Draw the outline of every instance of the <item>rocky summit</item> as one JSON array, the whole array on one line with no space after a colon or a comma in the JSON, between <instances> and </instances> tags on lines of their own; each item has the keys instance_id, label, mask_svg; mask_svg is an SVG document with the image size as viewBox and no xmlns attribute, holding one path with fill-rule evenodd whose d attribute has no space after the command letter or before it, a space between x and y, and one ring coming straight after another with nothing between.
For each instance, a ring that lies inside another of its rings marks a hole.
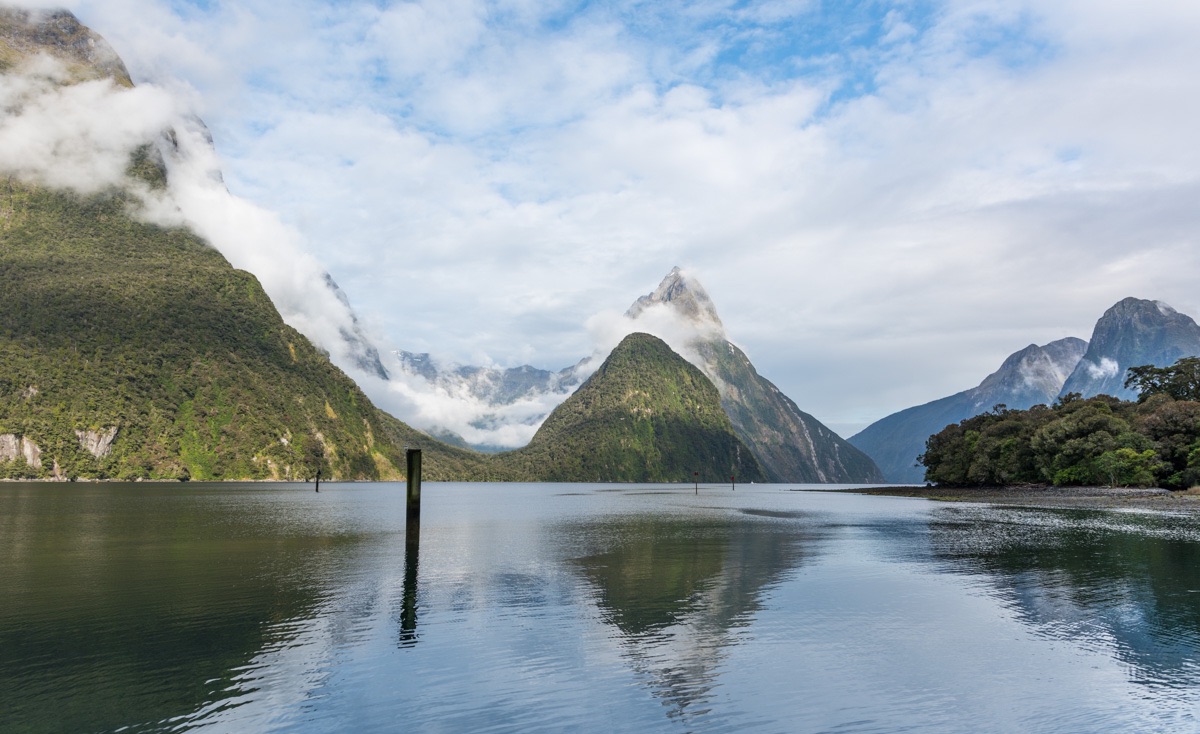
<instances>
[{"instance_id":1,"label":"rocky summit","mask_svg":"<svg viewBox=\"0 0 1200 734\"><path fill-rule=\"evenodd\" d=\"M1097 322L1086 352L1062 387L1062 394L1080 393L1084 398L1106 393L1123 399L1136 399L1136 392L1124 386L1128 368L1142 365L1169 366L1182 357L1200 356L1200 328L1193 319L1162 302L1129 297L1122 300L1107 310Z\"/></svg>"},{"instance_id":2,"label":"rocky summit","mask_svg":"<svg viewBox=\"0 0 1200 734\"><path fill-rule=\"evenodd\" d=\"M680 348L680 353L693 362L717 387L722 407L730 419L735 433L752 450L771 482L823 483L870 483L883 481L883 475L870 457L805 412L771 382L759 374L745 353L728 339L712 300L699 282L675 267L653 292L638 299L626 313L638 325L652 308L667 309L690 329L691 335Z\"/></svg>"}]
</instances>

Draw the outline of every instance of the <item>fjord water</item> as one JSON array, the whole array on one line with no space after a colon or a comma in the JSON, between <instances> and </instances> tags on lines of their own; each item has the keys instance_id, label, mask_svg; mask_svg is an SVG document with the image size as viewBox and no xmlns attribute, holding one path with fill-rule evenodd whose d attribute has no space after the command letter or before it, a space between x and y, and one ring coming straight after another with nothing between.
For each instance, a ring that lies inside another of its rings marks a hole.
<instances>
[{"instance_id":1,"label":"fjord water","mask_svg":"<svg viewBox=\"0 0 1200 734\"><path fill-rule=\"evenodd\" d=\"M977 732L1197 731L1200 727L1200 522L1190 516L1021 509L803 491L783 486L693 486L425 484L421 525L406 525L403 484L265 485L0 484L0 732L288 731Z\"/></svg>"}]
</instances>

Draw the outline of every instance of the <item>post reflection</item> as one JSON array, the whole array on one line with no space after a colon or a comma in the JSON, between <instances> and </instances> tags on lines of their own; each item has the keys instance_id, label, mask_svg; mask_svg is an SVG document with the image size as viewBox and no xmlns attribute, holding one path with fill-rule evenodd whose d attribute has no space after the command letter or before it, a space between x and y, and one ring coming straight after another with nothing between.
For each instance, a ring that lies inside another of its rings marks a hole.
<instances>
[{"instance_id":1,"label":"post reflection","mask_svg":"<svg viewBox=\"0 0 1200 734\"><path fill-rule=\"evenodd\" d=\"M761 608L763 590L804 561L806 533L797 523L742 520L703 523L653 518L637 518L593 528L594 534L618 540L605 551L574 560L574 566L595 590L595 599L605 621L616 628L627 658L675 719L704 714L727 650L737 642L736 630L749 625L751 616Z\"/></svg>"},{"instance_id":2,"label":"post reflection","mask_svg":"<svg viewBox=\"0 0 1200 734\"><path fill-rule=\"evenodd\" d=\"M406 523L403 594L401 610L399 643L401 647L409 647L415 644L418 639L416 631L418 607L417 598L420 540L420 519L410 515Z\"/></svg>"}]
</instances>

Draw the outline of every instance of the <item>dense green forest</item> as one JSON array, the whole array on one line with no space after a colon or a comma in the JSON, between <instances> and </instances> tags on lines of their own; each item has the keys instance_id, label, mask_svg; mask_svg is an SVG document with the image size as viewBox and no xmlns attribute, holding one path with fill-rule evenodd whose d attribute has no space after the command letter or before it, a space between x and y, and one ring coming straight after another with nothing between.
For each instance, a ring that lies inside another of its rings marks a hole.
<instances>
[{"instance_id":1,"label":"dense green forest","mask_svg":"<svg viewBox=\"0 0 1200 734\"><path fill-rule=\"evenodd\" d=\"M636 333L626 337L594 375L548 417L527 447L494 458L512 476L531 476L550 481L689 481L697 472L700 482L728 481L731 475L745 482L766 481L766 475L748 447L734 434L732 424L722 409L717 389L702 373L654 336Z\"/></svg>"},{"instance_id":2,"label":"dense green forest","mask_svg":"<svg viewBox=\"0 0 1200 734\"><path fill-rule=\"evenodd\" d=\"M1003 404L986 413L947 427L927 440L925 453L919 458L926 468L926 481L952 486L1034 484L1162 487L1181 490L1200 484L1200 359L1186 358L1169 367L1142 366L1130 369L1126 385L1140 390L1138 402L1128 402L1104 395L1082 400L1077 394L1068 394L1051 406L1039 405L1027 410L1007 410Z\"/></svg>"},{"instance_id":3,"label":"dense green forest","mask_svg":"<svg viewBox=\"0 0 1200 734\"><path fill-rule=\"evenodd\" d=\"M129 216L130 199L116 192L85 198L8 179L0 179L0 451L22 441L37 448L0 463L0 478L297 479L316 475L385 480L401 476L405 444L426 446L425 469L429 478L470 478L483 460L475 454L442 446L374 408L362 392L311 343L283 321L254 276L231 267L222 255L185 229L149 225Z\"/></svg>"}]
</instances>

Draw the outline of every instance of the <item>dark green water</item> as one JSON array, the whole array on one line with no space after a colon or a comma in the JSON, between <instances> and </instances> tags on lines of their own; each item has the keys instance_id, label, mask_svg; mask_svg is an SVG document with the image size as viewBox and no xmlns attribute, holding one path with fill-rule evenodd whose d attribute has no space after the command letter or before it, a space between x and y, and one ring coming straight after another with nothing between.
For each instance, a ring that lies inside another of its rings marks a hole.
<instances>
[{"instance_id":1,"label":"dark green water","mask_svg":"<svg viewBox=\"0 0 1200 734\"><path fill-rule=\"evenodd\" d=\"M321 492L287 485L94 485L0 484L0 732L294 731L1071 732L1200 731L1200 524L1193 518L1124 513L1021 510L905 499L790 491L781 485L720 488L547 485L426 484L421 525L406 525L402 485L324 485Z\"/></svg>"}]
</instances>

